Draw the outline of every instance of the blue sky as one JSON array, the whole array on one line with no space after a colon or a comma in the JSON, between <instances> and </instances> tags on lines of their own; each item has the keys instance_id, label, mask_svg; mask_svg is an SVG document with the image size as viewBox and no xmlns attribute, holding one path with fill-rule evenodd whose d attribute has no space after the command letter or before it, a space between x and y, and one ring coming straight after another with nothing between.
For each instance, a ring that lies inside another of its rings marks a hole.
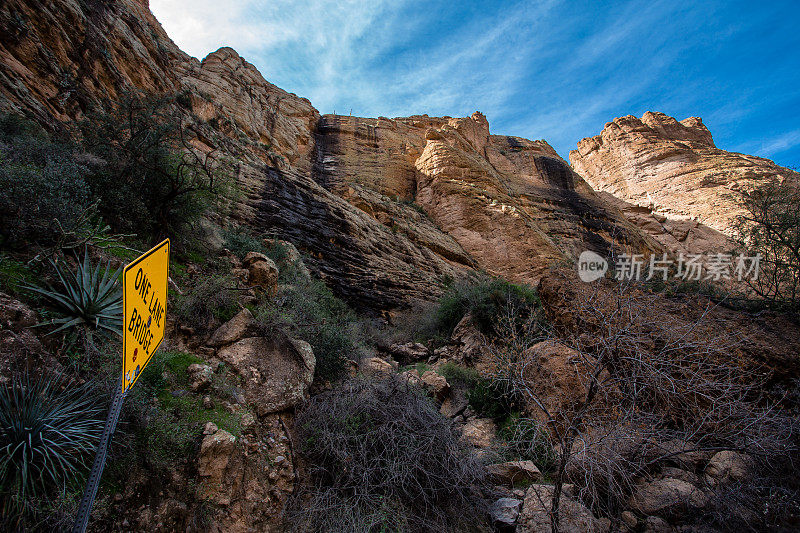
<instances>
[{"instance_id":1,"label":"blue sky","mask_svg":"<svg viewBox=\"0 0 800 533\"><path fill-rule=\"evenodd\" d=\"M632 114L640 117L647 110L661 111L680 119L701 115L720 148L768 157L783 165L800 166L800 1L740 2L686 2L676 1L606 2L561 1L493 2L396 0L392 1L311 0L299 3L286 0L150 0L151 9L180 48L199 58L222 46L231 46L259 69L266 79L284 89L309 98L321 112L377 117L417 114L465 116L478 109L488 116L492 133L547 140L565 158L581 138L596 134L614 117Z\"/></svg>"}]
</instances>

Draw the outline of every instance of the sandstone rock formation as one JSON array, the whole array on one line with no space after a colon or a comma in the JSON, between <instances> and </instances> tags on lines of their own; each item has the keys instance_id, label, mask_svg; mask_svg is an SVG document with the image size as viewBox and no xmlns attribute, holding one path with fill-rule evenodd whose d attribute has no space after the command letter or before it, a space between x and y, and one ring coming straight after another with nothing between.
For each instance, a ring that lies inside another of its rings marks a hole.
<instances>
[{"instance_id":1,"label":"sandstone rock formation","mask_svg":"<svg viewBox=\"0 0 800 533\"><path fill-rule=\"evenodd\" d=\"M416 116L394 119L321 116L308 101L264 81L258 70L230 48L221 48L200 61L186 55L169 39L144 3L132 0L111 3L64 1L46 8L31 0L10 0L0 8L0 110L26 113L55 129L86 114L92 108L109 106L126 91L181 95L177 102L193 116L189 129L195 149L234 161L239 191L233 218L255 230L290 242L307 255L307 266L348 300L378 311L405 305L415 300L429 300L441 293L442 281L459 277L476 268L519 281L535 282L550 263L568 258L588 247L602 252L617 244L643 251L659 247L624 219L623 213L593 192L545 142L490 134L487 119L478 112L466 118Z\"/></svg>"},{"instance_id":2,"label":"sandstone rock formation","mask_svg":"<svg viewBox=\"0 0 800 533\"><path fill-rule=\"evenodd\" d=\"M647 112L640 118L629 116L617 118L607 124L599 135L583 139L569 156L574 169L599 193L609 193L605 197L624 211L631 220L673 251L706 252L721 252L729 249L732 223L741 211L731 193L738 189L756 186L770 180L798 179L798 174L766 159L722 150L716 147L711 134L699 117L692 117L679 121L662 113Z\"/></svg>"}]
</instances>

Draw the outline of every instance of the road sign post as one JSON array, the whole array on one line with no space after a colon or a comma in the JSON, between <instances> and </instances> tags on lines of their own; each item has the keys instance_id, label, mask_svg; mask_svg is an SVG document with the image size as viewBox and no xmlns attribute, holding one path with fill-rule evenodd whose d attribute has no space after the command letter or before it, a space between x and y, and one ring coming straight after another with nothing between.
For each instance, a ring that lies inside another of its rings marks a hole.
<instances>
[{"instance_id":1,"label":"road sign post","mask_svg":"<svg viewBox=\"0 0 800 533\"><path fill-rule=\"evenodd\" d=\"M122 373L115 388L115 394L97 450L95 458L72 530L73 533L85 532L104 468L109 444L115 430L125 397L163 340L165 330L170 241L166 239L125 267L123 274L123 357Z\"/></svg>"}]
</instances>

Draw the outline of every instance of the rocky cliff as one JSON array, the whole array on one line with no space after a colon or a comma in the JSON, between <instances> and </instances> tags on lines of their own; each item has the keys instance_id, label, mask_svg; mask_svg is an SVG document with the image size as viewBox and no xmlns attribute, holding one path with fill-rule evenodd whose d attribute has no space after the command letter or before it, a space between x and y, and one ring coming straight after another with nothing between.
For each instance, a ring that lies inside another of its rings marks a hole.
<instances>
[{"instance_id":1,"label":"rocky cliff","mask_svg":"<svg viewBox=\"0 0 800 533\"><path fill-rule=\"evenodd\" d=\"M521 281L535 282L548 265L572 257L587 247L602 252L616 245L642 251L660 248L658 243L632 225L613 204L597 195L546 142L490 134L487 120L479 113L463 118L417 116L397 119L321 116L309 101L266 82L255 67L229 48L222 48L200 61L183 53L167 36L144 2L131 0L116 2L65 0L56 4L31 0L12 0L0 6L0 109L27 113L53 129L83 116L91 107L111 105L124 91L182 94L196 120L190 125L196 149L221 154L236 162L238 185L243 194L232 217L257 231L290 240L307 254L309 267L349 300L374 309L386 309L439 295L442 280L459 277L475 269Z\"/></svg>"},{"instance_id":2,"label":"rocky cliff","mask_svg":"<svg viewBox=\"0 0 800 533\"><path fill-rule=\"evenodd\" d=\"M583 139L569 156L574 169L598 192L625 212L628 218L674 251L714 252L726 250L730 244L727 237L733 235L732 224L741 212L732 193L741 188L756 186L769 180L797 179L797 174L766 159L722 150L716 147L709 131L698 116L679 121L662 113L648 112L640 118L625 116L608 123L599 135Z\"/></svg>"}]
</instances>

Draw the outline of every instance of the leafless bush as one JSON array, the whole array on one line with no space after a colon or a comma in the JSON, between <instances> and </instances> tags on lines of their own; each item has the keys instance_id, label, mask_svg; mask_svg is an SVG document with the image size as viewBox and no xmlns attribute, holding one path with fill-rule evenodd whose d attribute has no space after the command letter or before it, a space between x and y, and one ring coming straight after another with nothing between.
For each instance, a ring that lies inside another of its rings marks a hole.
<instances>
[{"instance_id":1,"label":"leafless bush","mask_svg":"<svg viewBox=\"0 0 800 533\"><path fill-rule=\"evenodd\" d=\"M762 458L756 460L751 473L746 480L735 480L729 483L717 485L713 490L713 503L708 520L712 526L730 530L753 531L780 530L790 524L796 528L800 521L800 481L797 477L797 459L785 454Z\"/></svg>"},{"instance_id":2,"label":"leafless bush","mask_svg":"<svg viewBox=\"0 0 800 533\"><path fill-rule=\"evenodd\" d=\"M709 320L710 306L696 317L659 312L660 295L645 291L631 283L601 283L576 287L573 294L561 294L562 301L550 303L569 311L571 324L559 330L557 335L535 328L520 331L514 309L510 307L497 325L498 336L489 347L496 360L497 377L527 400L531 414L546 423L560 453L553 476L552 531L558 531L560 490L565 480L575 483L580 498L596 510L612 516L621 511L632 490L636 478L656 466L692 451L733 449L764 458L785 454L791 449L796 425L762 395L763 374L756 372L750 363L737 359L736 334ZM559 371L570 380L569 402L554 402L550 376L546 348L556 346L563 352L564 369Z\"/></svg>"},{"instance_id":3,"label":"leafless bush","mask_svg":"<svg viewBox=\"0 0 800 533\"><path fill-rule=\"evenodd\" d=\"M480 510L473 495L482 482L482 470L474 455L466 449L452 429L450 421L440 415L435 406L421 391L396 377L377 381L351 380L332 390L312 398L298 417L297 426L301 453L309 464L310 481L299 493L286 512L287 522L297 531L374 531L379 530L440 531L474 529L480 522Z\"/></svg>"}]
</instances>

